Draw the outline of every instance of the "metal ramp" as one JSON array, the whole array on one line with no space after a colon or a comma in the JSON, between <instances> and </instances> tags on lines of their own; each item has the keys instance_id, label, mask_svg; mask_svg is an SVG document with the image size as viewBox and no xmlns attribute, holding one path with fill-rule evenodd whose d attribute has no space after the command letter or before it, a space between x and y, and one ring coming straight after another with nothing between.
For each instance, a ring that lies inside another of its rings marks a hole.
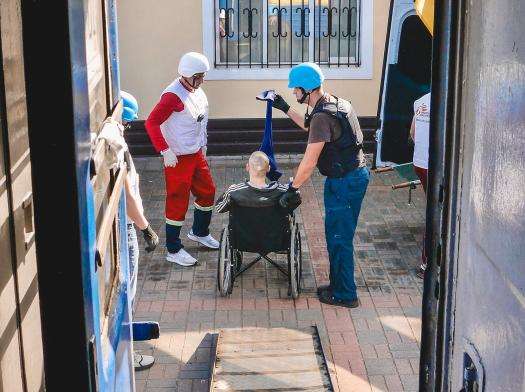
<instances>
[{"instance_id":1,"label":"metal ramp","mask_svg":"<svg viewBox=\"0 0 525 392\"><path fill-rule=\"evenodd\" d=\"M243 391L271 392L302 391L334 391L316 327L310 327L300 330L281 328L259 329L242 329L220 330L218 338L210 392Z\"/></svg>"}]
</instances>

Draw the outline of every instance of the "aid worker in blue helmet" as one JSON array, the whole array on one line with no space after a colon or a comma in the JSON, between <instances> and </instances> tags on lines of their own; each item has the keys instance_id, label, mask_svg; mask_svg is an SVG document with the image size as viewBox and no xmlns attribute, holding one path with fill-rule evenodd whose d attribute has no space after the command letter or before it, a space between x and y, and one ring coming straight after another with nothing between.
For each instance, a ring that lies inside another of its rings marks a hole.
<instances>
[{"instance_id":1,"label":"aid worker in blue helmet","mask_svg":"<svg viewBox=\"0 0 525 392\"><path fill-rule=\"evenodd\" d=\"M139 260L139 245L135 225L142 231L146 252L153 252L156 248L159 242L159 237L152 228L145 216L144 209L139 188L139 176L135 168L134 163L128 148L124 156L128 169L128 173L125 182L126 205L127 219L128 249L128 255L130 263L130 288L129 297L133 305L137 287ZM122 122L126 130L129 126L130 122L138 118L138 103L134 96L122 90L120 93L123 103ZM133 354L134 370L139 371L150 368L154 363L154 357L134 352Z\"/></svg>"},{"instance_id":2,"label":"aid worker in blue helmet","mask_svg":"<svg viewBox=\"0 0 525 392\"><path fill-rule=\"evenodd\" d=\"M350 102L330 94L323 89L324 74L319 66L313 63L302 63L292 68L289 74L289 88L293 89L293 93L299 103L308 105L305 117L298 113L278 94L272 106L286 114L300 127L309 133L307 145L304 156L282 202L284 206L288 199L294 200L299 188L310 178L316 166L326 178L324 190L325 220L325 233L330 265L330 284L318 288L319 300L323 303L351 308L359 305L354 274L353 240L363 199L369 182L369 171L366 166L362 148L363 136L356 113Z\"/></svg>"}]
</instances>

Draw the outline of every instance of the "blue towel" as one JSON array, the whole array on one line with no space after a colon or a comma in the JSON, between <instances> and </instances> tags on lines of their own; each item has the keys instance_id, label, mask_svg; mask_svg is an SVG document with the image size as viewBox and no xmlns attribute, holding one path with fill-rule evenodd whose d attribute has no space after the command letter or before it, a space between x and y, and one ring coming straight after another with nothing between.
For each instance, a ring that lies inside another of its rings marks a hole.
<instances>
[{"instance_id":1,"label":"blue towel","mask_svg":"<svg viewBox=\"0 0 525 392\"><path fill-rule=\"evenodd\" d=\"M274 154L272 131L272 104L276 93L272 90L268 90L270 91L265 91L256 97L259 100L266 101L267 105L266 112L265 125L265 129L262 143L258 150L263 152L268 156L270 163L270 170L267 174L268 179L271 181L276 181L283 175L278 169Z\"/></svg>"}]
</instances>

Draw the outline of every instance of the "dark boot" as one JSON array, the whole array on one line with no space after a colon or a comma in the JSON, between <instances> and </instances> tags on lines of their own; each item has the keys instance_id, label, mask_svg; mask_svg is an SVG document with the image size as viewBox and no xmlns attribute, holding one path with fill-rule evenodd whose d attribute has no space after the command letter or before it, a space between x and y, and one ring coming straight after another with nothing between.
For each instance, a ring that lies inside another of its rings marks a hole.
<instances>
[{"instance_id":1,"label":"dark boot","mask_svg":"<svg viewBox=\"0 0 525 392\"><path fill-rule=\"evenodd\" d=\"M339 306L349 308L355 308L359 306L359 299L357 298L353 300L341 300L337 299L333 296L331 292L327 291L323 291L319 296L319 302L335 306Z\"/></svg>"}]
</instances>

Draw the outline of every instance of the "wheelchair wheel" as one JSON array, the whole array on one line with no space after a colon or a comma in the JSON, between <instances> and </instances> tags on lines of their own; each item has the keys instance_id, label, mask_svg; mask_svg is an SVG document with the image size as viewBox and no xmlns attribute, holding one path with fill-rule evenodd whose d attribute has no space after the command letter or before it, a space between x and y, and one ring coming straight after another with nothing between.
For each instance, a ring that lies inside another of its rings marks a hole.
<instances>
[{"instance_id":1,"label":"wheelchair wheel","mask_svg":"<svg viewBox=\"0 0 525 392\"><path fill-rule=\"evenodd\" d=\"M221 296L226 296L230 294L232 290L233 284L233 269L229 239L228 229L224 228L221 234L219 251L218 258L218 288Z\"/></svg>"},{"instance_id":2,"label":"wheelchair wheel","mask_svg":"<svg viewBox=\"0 0 525 392\"><path fill-rule=\"evenodd\" d=\"M297 224L293 224L291 235L291 239L290 250L288 255L289 273L289 291L292 298L294 299L298 298L300 291L300 284L302 272L302 257L301 240L299 228Z\"/></svg>"}]
</instances>

